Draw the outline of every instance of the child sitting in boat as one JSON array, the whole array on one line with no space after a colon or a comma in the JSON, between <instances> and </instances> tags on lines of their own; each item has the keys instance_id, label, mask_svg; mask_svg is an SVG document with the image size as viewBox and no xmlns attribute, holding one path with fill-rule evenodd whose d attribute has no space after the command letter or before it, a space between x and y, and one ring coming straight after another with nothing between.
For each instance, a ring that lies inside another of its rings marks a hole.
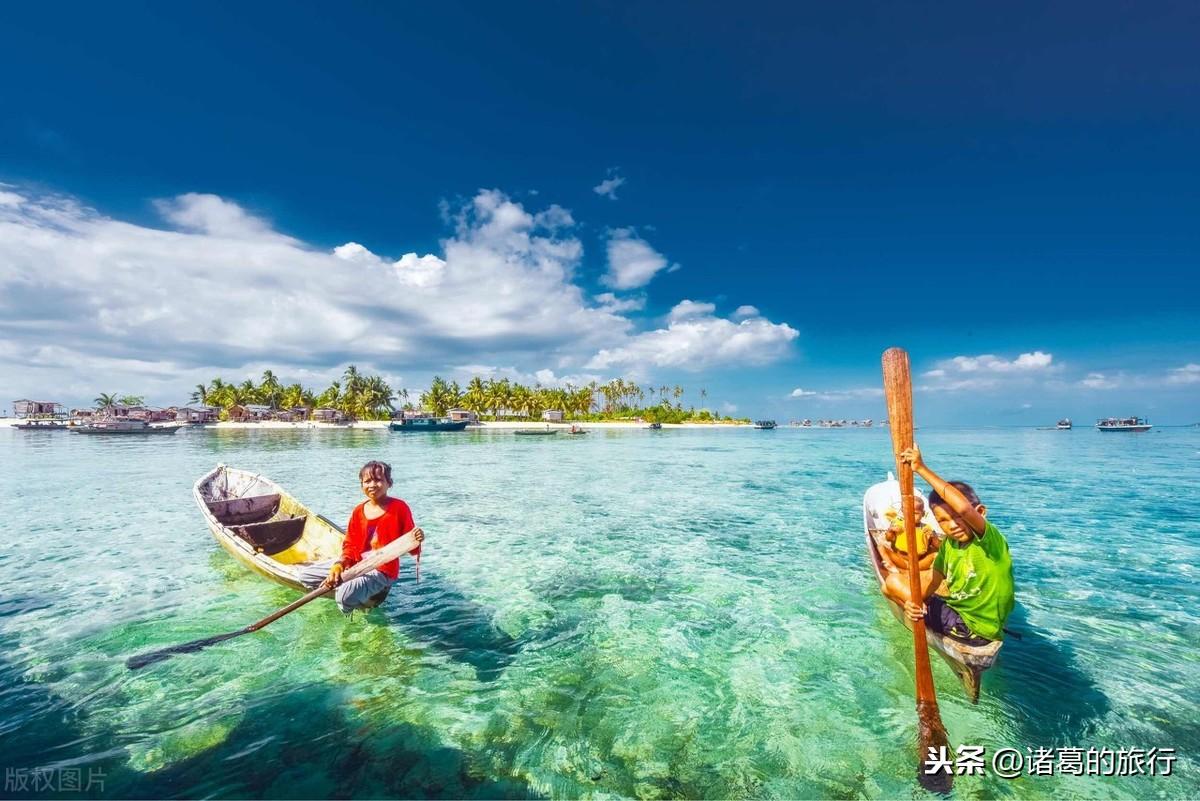
<instances>
[{"instance_id":1,"label":"child sitting in boat","mask_svg":"<svg viewBox=\"0 0 1200 801\"><path fill-rule=\"evenodd\" d=\"M879 551L889 572L885 582L885 594L894 598L901 594L902 588L907 588L909 561L906 535L902 516L892 508L884 513L891 523L884 534L886 544L891 547L880 547ZM919 566L923 581L931 581L931 575L928 571L935 560L941 541L931 527L921 522L925 516L925 507L923 499L914 495L914 514L918 524L916 528L916 540L918 548Z\"/></svg>"},{"instance_id":2,"label":"child sitting in boat","mask_svg":"<svg viewBox=\"0 0 1200 801\"><path fill-rule=\"evenodd\" d=\"M894 509L889 509L884 513L889 522L889 527L884 534L885 540L890 547L883 550L885 557L891 564L891 569L908 570L908 551L904 523L901 514ZM938 536L928 525L922 522L925 516L925 504L921 497L914 495L914 513L917 521L916 534L921 569L925 570L931 565L940 543Z\"/></svg>"},{"instance_id":3,"label":"child sitting in boat","mask_svg":"<svg viewBox=\"0 0 1200 801\"><path fill-rule=\"evenodd\" d=\"M381 603L398 577L399 559L388 562L364 575L342 582L342 572L358 562L372 550L387 545L415 528L410 508L403 500L389 496L388 491L393 485L390 464L372 460L362 467L359 473L360 483L367 500L353 509L343 543L343 552L341 560L328 560L311 564L301 571L300 580L312 589L323 584L337 588L334 597L341 611L349 613L356 609L369 609ZM424 538L423 532L417 528L416 538L420 543ZM419 547L411 553L419 559Z\"/></svg>"},{"instance_id":4,"label":"child sitting in boat","mask_svg":"<svg viewBox=\"0 0 1200 801\"><path fill-rule=\"evenodd\" d=\"M922 459L919 448L915 444L899 456L933 488L928 501L939 527L946 535L932 564L930 581L921 583L922 597L914 604L907 586L890 588L889 595L902 604L910 620L923 620L932 631L953 637L970 645L983 645L1003 638L1004 625L1015 604L1011 556L1004 536L986 517L986 509L971 486L961 481L948 482L929 469ZM935 590L945 581L945 598L934 595Z\"/></svg>"}]
</instances>

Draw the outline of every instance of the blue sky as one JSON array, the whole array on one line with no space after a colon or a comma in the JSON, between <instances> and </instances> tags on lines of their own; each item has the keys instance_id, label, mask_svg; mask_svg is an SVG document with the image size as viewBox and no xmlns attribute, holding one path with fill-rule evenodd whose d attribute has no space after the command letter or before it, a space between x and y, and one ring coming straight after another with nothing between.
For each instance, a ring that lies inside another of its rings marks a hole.
<instances>
[{"instance_id":1,"label":"blue sky","mask_svg":"<svg viewBox=\"0 0 1200 801\"><path fill-rule=\"evenodd\" d=\"M1196 301L1200 255L1200 62L1195 58L1200 12L1194 4L744 6L709 4L311 5L290 3L221 10L214 6L11 7L0 35L0 391L84 403L99 391L139 392L162 404L183 401L196 375L242 376L272 365L283 377L321 384L352 360L417 389L435 372L462 377L473 371L552 381L616 376L707 389L710 405L777 419L882 416L878 354L892 344L910 349L918 379L918 414L932 423L1030 424L1135 412L1165 423L1200 420L1200 339Z\"/></svg>"}]
</instances>

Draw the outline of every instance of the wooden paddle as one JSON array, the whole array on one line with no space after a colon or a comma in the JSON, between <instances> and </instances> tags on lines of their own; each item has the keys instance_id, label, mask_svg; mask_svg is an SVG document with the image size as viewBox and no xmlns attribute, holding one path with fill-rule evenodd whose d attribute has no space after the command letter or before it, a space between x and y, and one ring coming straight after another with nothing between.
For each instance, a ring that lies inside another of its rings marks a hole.
<instances>
[{"instance_id":1,"label":"wooden paddle","mask_svg":"<svg viewBox=\"0 0 1200 801\"><path fill-rule=\"evenodd\" d=\"M211 645L259 630L274 621L315 599L333 591L333 587L323 585L267 616L239 630L202 639L131 657L126 662L128 669L135 670L165 660L176 654L197 652ZM384 564L414 550L420 543L415 536L420 528L415 528L398 539L379 549L372 552L365 558L345 571L342 582L359 577Z\"/></svg>"},{"instance_id":2,"label":"wooden paddle","mask_svg":"<svg viewBox=\"0 0 1200 801\"><path fill-rule=\"evenodd\" d=\"M889 423L901 492L902 511L908 548L910 593L914 600L922 597L913 492L913 472L910 465L900 459L901 452L913 446L913 420L910 370L908 354L900 348L892 348L884 352L882 359L883 377ZM919 720L918 743L918 782L932 792L946 793L950 791L953 779L950 773L926 774L924 768L932 748L937 755L943 747L950 753L947 733L940 717L931 673L924 620L912 621L915 658L917 711Z\"/></svg>"}]
</instances>

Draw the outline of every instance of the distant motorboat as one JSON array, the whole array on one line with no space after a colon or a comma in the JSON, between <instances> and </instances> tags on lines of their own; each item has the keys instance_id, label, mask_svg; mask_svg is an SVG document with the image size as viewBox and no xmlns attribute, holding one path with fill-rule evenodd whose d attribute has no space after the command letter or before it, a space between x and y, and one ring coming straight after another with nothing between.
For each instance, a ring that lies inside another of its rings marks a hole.
<instances>
[{"instance_id":1,"label":"distant motorboat","mask_svg":"<svg viewBox=\"0 0 1200 801\"><path fill-rule=\"evenodd\" d=\"M75 433L93 435L125 435L148 434L174 434L183 426L179 424L172 424L161 426L154 426L143 420L135 419L121 419L109 418L97 420L87 424L73 427L69 429Z\"/></svg>"},{"instance_id":2,"label":"distant motorboat","mask_svg":"<svg viewBox=\"0 0 1200 801\"><path fill-rule=\"evenodd\" d=\"M67 423L60 420L42 419L37 419L15 424L12 427L19 430L36 431L44 431L67 430L68 426Z\"/></svg>"},{"instance_id":3,"label":"distant motorboat","mask_svg":"<svg viewBox=\"0 0 1200 801\"><path fill-rule=\"evenodd\" d=\"M774 429L778 426L775 420L759 420L754 423L754 428L761 430L769 430Z\"/></svg>"},{"instance_id":4,"label":"distant motorboat","mask_svg":"<svg viewBox=\"0 0 1200 801\"><path fill-rule=\"evenodd\" d=\"M653 422L646 427L651 430L661 430L663 426L661 422Z\"/></svg>"},{"instance_id":5,"label":"distant motorboat","mask_svg":"<svg viewBox=\"0 0 1200 801\"><path fill-rule=\"evenodd\" d=\"M1065 418L1058 421L1055 427L1058 430L1068 430L1072 429L1072 423L1069 418Z\"/></svg>"},{"instance_id":6,"label":"distant motorboat","mask_svg":"<svg viewBox=\"0 0 1200 801\"><path fill-rule=\"evenodd\" d=\"M1152 426L1147 419L1134 416L1134 417L1117 418L1111 417L1098 420L1095 426L1100 431L1144 432L1150 430Z\"/></svg>"},{"instance_id":7,"label":"distant motorboat","mask_svg":"<svg viewBox=\"0 0 1200 801\"><path fill-rule=\"evenodd\" d=\"M389 425L390 431L411 432L437 432L464 431L470 421L460 420L456 421L449 418L429 417L418 417L416 418L406 418L394 421Z\"/></svg>"}]
</instances>

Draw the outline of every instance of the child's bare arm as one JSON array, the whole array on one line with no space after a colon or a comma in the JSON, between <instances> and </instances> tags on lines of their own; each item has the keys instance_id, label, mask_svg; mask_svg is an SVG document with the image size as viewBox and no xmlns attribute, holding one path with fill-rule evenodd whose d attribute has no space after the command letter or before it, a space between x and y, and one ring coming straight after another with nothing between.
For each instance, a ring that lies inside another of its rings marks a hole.
<instances>
[{"instance_id":1,"label":"child's bare arm","mask_svg":"<svg viewBox=\"0 0 1200 801\"><path fill-rule=\"evenodd\" d=\"M937 588L941 585L945 577L937 569L931 572L931 579L928 585L923 587L923 595L920 604L916 604L911 601L906 601L904 604L905 611L909 618L914 621L922 619L926 611L925 600L936 592Z\"/></svg>"},{"instance_id":2,"label":"child's bare arm","mask_svg":"<svg viewBox=\"0 0 1200 801\"><path fill-rule=\"evenodd\" d=\"M881 553L883 553L886 560L899 569L907 569L907 563L902 561L902 557L896 552L889 548L890 549L880 549Z\"/></svg>"},{"instance_id":3,"label":"child's bare arm","mask_svg":"<svg viewBox=\"0 0 1200 801\"><path fill-rule=\"evenodd\" d=\"M960 491L935 473L924 463L919 449L915 443L912 447L901 453L900 459L908 463L950 506L977 535L982 535L986 529L986 520Z\"/></svg>"}]
</instances>

